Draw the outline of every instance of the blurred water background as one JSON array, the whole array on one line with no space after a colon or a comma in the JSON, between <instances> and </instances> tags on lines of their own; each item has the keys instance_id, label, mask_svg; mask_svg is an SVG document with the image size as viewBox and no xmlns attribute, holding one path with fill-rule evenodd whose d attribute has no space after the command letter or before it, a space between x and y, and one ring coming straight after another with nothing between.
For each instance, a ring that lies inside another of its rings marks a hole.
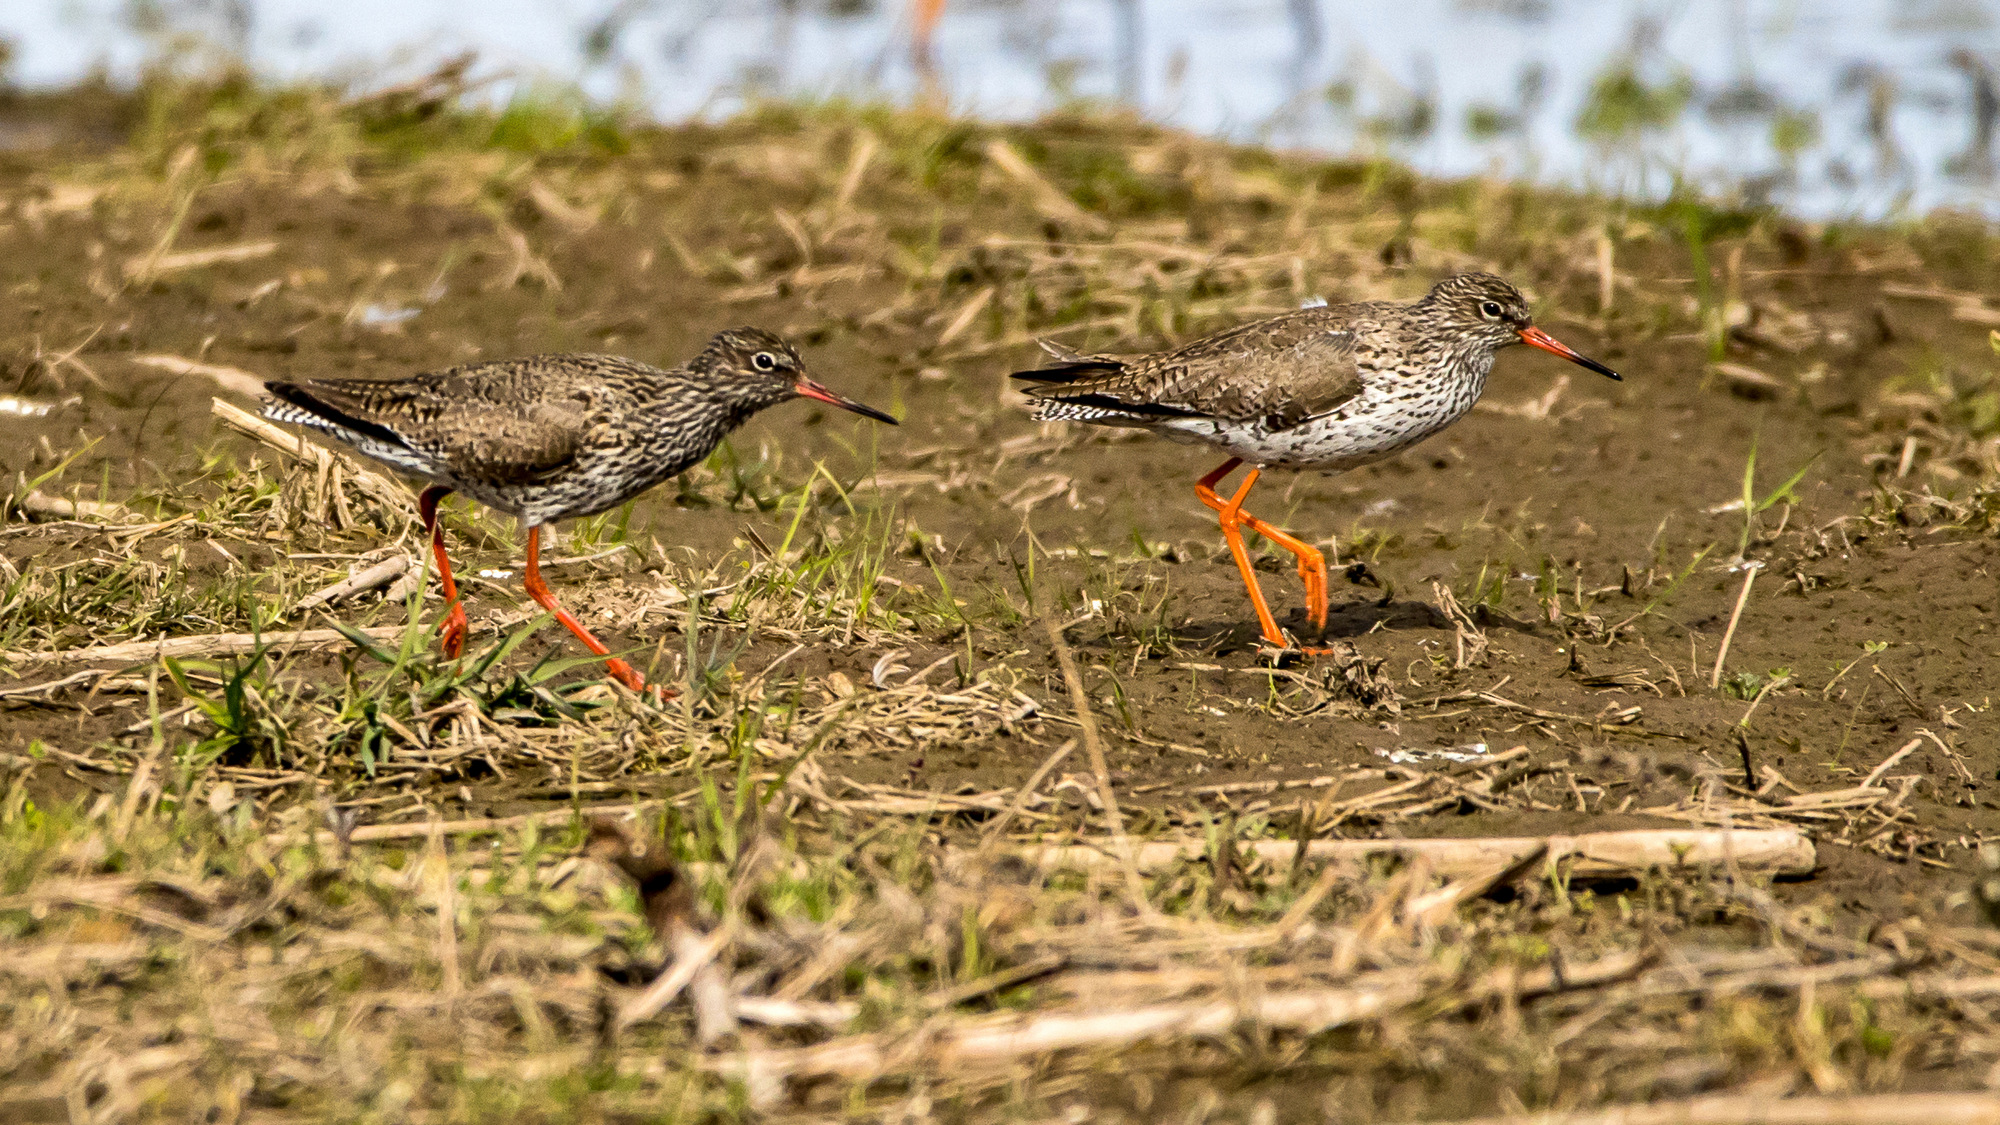
<instances>
[{"instance_id":1,"label":"blurred water background","mask_svg":"<svg viewBox=\"0 0 2000 1125\"><path fill-rule=\"evenodd\" d=\"M501 75L480 96L503 98L535 84L572 86L669 121L726 114L763 99L937 100L961 114L1020 119L1076 103L1127 107L1151 119L1210 134L1330 153L1389 156L1431 175L1495 174L1656 198L1682 183L1748 203L1774 202L1804 216L1890 218L1950 207L2000 215L1993 146L2000 110L2000 4L1970 0L949 0L133 0L13 0L0 6L0 34L10 45L9 81L27 89L57 88L99 75L127 83L162 59L193 68L238 59L273 80L326 79L364 86L404 79L465 51L477 51L479 73Z\"/></svg>"}]
</instances>

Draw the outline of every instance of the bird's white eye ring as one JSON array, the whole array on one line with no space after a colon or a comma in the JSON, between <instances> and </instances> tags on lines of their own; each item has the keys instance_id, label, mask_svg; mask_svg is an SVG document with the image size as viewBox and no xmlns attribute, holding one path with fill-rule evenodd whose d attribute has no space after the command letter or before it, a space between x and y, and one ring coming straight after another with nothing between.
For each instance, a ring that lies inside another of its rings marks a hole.
<instances>
[{"instance_id":1,"label":"bird's white eye ring","mask_svg":"<svg viewBox=\"0 0 2000 1125\"><path fill-rule=\"evenodd\" d=\"M1488 319L1499 320L1503 314L1503 309L1498 303L1490 300L1481 303L1479 312Z\"/></svg>"},{"instance_id":2,"label":"bird's white eye ring","mask_svg":"<svg viewBox=\"0 0 2000 1125\"><path fill-rule=\"evenodd\" d=\"M777 358L771 353L766 351L760 351L752 356L752 364L757 370L767 372L776 370L779 365Z\"/></svg>"}]
</instances>

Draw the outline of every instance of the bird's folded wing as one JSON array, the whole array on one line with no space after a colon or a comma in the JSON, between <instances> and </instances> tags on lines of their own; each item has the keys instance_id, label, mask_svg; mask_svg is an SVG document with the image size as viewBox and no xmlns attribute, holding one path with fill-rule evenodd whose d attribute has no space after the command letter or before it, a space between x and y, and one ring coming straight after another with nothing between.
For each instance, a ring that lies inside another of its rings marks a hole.
<instances>
[{"instance_id":1,"label":"bird's folded wing","mask_svg":"<svg viewBox=\"0 0 2000 1125\"><path fill-rule=\"evenodd\" d=\"M572 464L584 445L589 421L581 414L539 405L502 409L473 407L455 414L412 443L450 467L455 476L506 485L521 485L542 482Z\"/></svg>"},{"instance_id":2,"label":"bird's folded wing","mask_svg":"<svg viewBox=\"0 0 2000 1125\"><path fill-rule=\"evenodd\" d=\"M410 449L419 465L426 463L460 477L502 484L528 484L542 480L574 461L590 425L582 408L571 409L560 402L520 401L518 397L492 398L464 385L440 387L441 376L427 376L397 381L311 380L289 385L271 385L273 394L340 427L386 444Z\"/></svg>"},{"instance_id":3,"label":"bird's folded wing","mask_svg":"<svg viewBox=\"0 0 2000 1125\"><path fill-rule=\"evenodd\" d=\"M1313 317L1295 315L1247 325L1159 354L1120 361L1114 357L1076 356L1057 369L1021 373L1022 378L1043 380L1025 390L1030 397L1071 401L1087 398L1097 404L1122 404L1142 413L1261 423L1282 430L1337 409L1362 391L1354 334Z\"/></svg>"}]
</instances>

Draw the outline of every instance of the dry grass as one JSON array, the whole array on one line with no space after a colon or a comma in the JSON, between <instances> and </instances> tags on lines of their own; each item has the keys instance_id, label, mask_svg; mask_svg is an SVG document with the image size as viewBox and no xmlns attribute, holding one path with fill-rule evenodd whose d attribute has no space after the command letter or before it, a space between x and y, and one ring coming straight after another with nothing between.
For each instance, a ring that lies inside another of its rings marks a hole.
<instances>
[{"instance_id":1,"label":"dry grass","mask_svg":"<svg viewBox=\"0 0 2000 1125\"><path fill-rule=\"evenodd\" d=\"M1135 1075L1157 1051L1180 1060L1147 1083L1233 1082L1232 1073L1368 1073L1389 1110L1399 1083L1477 1104L1447 1076L1459 1066L1502 1075L1521 1096L1579 1105L1688 1082L1684 1070L1828 1092L1886 1088L1971 1046L1956 1020L2000 991L2000 937L1909 920L1858 939L1775 902L1751 842L1617 861L1609 841L1450 855L1392 844L1361 861L1298 834L1376 832L1455 809L1525 810L1578 785L1575 766L1514 751L1281 782L1184 785L1146 795L1146 844L1127 861L1098 824L1116 791L1107 778L956 793L921 792L844 777L840 762L997 731L1067 752L1077 703L996 666L963 683L941 661L913 671L900 660L938 620L892 596L855 611L869 565L782 555L701 570L661 563L628 573L620 604L690 635L694 691L662 707L601 684L558 687L549 665L503 673L534 622L491 622L466 669L437 662L421 625L330 634L349 650L334 678L280 660L275 634L249 655L100 658L8 698L133 716L136 736L76 753L42 745L9 763L0 918L22 954L6 961L10 1117L111 1120L152 1114L427 1120L778 1116L832 1109L888 1117L911 1105L1044 1112L1106 1098L1143 1119L1146 1094L1093 1092L1092 1061L1118 1051ZM304 458L289 469L252 466L203 511L201 543L245 551L280 517L293 544L333 547L347 526L407 532L402 511L338 489L360 469ZM1735 828L1802 826L1866 847L1907 829L1912 777L1890 760L1858 786L1826 793L1749 792L1717 777L1683 804L1639 812ZM870 680L797 677L704 656L700 632L749 621L785 642L883 651ZM1421 701L1360 694L1337 662L1323 673L1238 669L1287 686L1286 710L1474 703L1589 726L1485 692ZM591 817L613 816L694 894L670 910L580 849ZM457 785L567 796L569 805L503 819L449 820ZM120 779L92 805L41 807L27 796L49 775L81 770ZM322 585L342 561L330 557L285 579L293 591ZM1689 944L1676 934L1732 918L1730 941ZM1519 1054L1485 1040L1492 1028L1544 1047ZM659 560L658 544L625 542L623 555ZM713 1012L683 1005L708 978ZM130 524L66 532L111 541ZM347 525L292 514L345 510ZM153 536L190 534L169 517ZM17 537L71 526L15 525Z\"/></svg>"}]
</instances>

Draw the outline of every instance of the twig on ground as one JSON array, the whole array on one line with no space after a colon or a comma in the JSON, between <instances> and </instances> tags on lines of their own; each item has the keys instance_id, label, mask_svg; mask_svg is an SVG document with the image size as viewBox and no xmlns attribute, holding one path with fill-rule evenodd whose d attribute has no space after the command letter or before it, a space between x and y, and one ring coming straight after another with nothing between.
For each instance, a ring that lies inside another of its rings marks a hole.
<instances>
[{"instance_id":1,"label":"twig on ground","mask_svg":"<svg viewBox=\"0 0 2000 1125\"><path fill-rule=\"evenodd\" d=\"M1541 848L1549 863L1568 860L1573 877L1618 876L1652 868L1675 868L1720 862L1731 852L1742 867L1784 874L1810 874L1817 861L1812 841L1796 828L1735 829L1651 829L1610 831L1563 836L1354 840L1314 840L1305 848L1307 861L1359 863L1379 855L1423 860L1439 874L1476 874L1513 863ZM1023 857L1044 870L1088 867L1108 861L1102 849L1087 845L1053 845L1023 850ZM1141 870L1156 870L1202 855L1206 846L1201 840L1148 843L1135 849L1133 860ZM1238 841L1238 854L1280 865L1289 863L1297 852L1297 842L1286 840Z\"/></svg>"},{"instance_id":2,"label":"twig on ground","mask_svg":"<svg viewBox=\"0 0 2000 1125\"><path fill-rule=\"evenodd\" d=\"M1864 789L1871 788L1892 768L1921 745L1924 740L1920 737L1910 740L1878 765L1865 777L1860 787Z\"/></svg>"},{"instance_id":3,"label":"twig on ground","mask_svg":"<svg viewBox=\"0 0 2000 1125\"><path fill-rule=\"evenodd\" d=\"M2000 1096L1984 1092L1778 1097L1763 1095L1719 1095L1686 1100L1617 1106L1601 1110L1547 1111L1437 1123L1433 1125L2000 1125Z\"/></svg>"},{"instance_id":4,"label":"twig on ground","mask_svg":"<svg viewBox=\"0 0 2000 1125\"><path fill-rule=\"evenodd\" d=\"M264 394L264 379L254 373L233 367L203 363L168 354L130 356L132 362L176 375L198 375L212 380L224 390L254 398Z\"/></svg>"},{"instance_id":5,"label":"twig on ground","mask_svg":"<svg viewBox=\"0 0 2000 1125\"><path fill-rule=\"evenodd\" d=\"M1068 755L1077 746L1077 740L1069 739L1048 756L1021 787L1010 804L982 834L980 849L983 853L997 842L1006 828L1025 808L1043 781Z\"/></svg>"},{"instance_id":6,"label":"twig on ground","mask_svg":"<svg viewBox=\"0 0 2000 1125\"><path fill-rule=\"evenodd\" d=\"M112 502L71 499L51 496L38 490L31 490L14 502L16 507L30 520L73 520L87 522L125 523L142 522L146 517L121 504Z\"/></svg>"},{"instance_id":7,"label":"twig on ground","mask_svg":"<svg viewBox=\"0 0 2000 1125\"><path fill-rule=\"evenodd\" d=\"M1531 848L1512 861L1493 864L1485 869L1469 872L1463 877L1436 890L1412 897L1404 906L1405 916L1420 925L1433 927L1441 925L1455 914L1461 905L1485 894L1495 886L1509 884L1527 874L1548 855L1547 848Z\"/></svg>"},{"instance_id":8,"label":"twig on ground","mask_svg":"<svg viewBox=\"0 0 2000 1125\"><path fill-rule=\"evenodd\" d=\"M1709 680L1708 686L1712 689L1719 687L1725 660L1756 576L1763 566L1761 562L1753 561L1745 564L1743 582L1718 649Z\"/></svg>"},{"instance_id":9,"label":"twig on ground","mask_svg":"<svg viewBox=\"0 0 2000 1125\"><path fill-rule=\"evenodd\" d=\"M924 1003L931 1011L943 1011L964 1002L1007 989L1037 978L1061 971L1068 965L1069 959L1061 954L1048 954L1007 970L974 980L926 997Z\"/></svg>"},{"instance_id":10,"label":"twig on ground","mask_svg":"<svg viewBox=\"0 0 2000 1125\"><path fill-rule=\"evenodd\" d=\"M1042 621L1055 653L1071 699L1072 708L1088 753L1107 821L1115 844L1126 866L1133 898L1144 909L1149 909L1133 854L1132 844L1127 836L1110 777L1107 760L1093 711L1072 654L1054 618L1044 615Z\"/></svg>"},{"instance_id":11,"label":"twig on ground","mask_svg":"<svg viewBox=\"0 0 2000 1125\"><path fill-rule=\"evenodd\" d=\"M395 554L342 580L306 596L293 606L290 612L294 615L327 605L331 605L356 594L391 584L411 568L413 560L407 555Z\"/></svg>"},{"instance_id":12,"label":"twig on ground","mask_svg":"<svg viewBox=\"0 0 2000 1125\"><path fill-rule=\"evenodd\" d=\"M1540 709L1497 695L1492 689L1447 694L1420 701L1414 706L1437 706L1449 703L1478 702L1524 714L1544 720L1566 722L1602 730L1627 725L1637 719L1638 709L1634 707L1625 712L1608 717L1614 721Z\"/></svg>"},{"instance_id":13,"label":"twig on ground","mask_svg":"<svg viewBox=\"0 0 2000 1125\"><path fill-rule=\"evenodd\" d=\"M985 155L996 167L1027 189L1037 208L1052 218L1073 224L1091 233L1100 235L1110 233L1110 224L1102 218L1086 211L1067 195L1046 179L1016 150L1003 139L993 138L984 148Z\"/></svg>"},{"instance_id":14,"label":"twig on ground","mask_svg":"<svg viewBox=\"0 0 2000 1125\"><path fill-rule=\"evenodd\" d=\"M0 700L15 698L49 697L66 687L109 676L110 671L102 669L85 669L56 680L26 686L0 689Z\"/></svg>"},{"instance_id":15,"label":"twig on ground","mask_svg":"<svg viewBox=\"0 0 2000 1125\"><path fill-rule=\"evenodd\" d=\"M24 651L0 651L0 661L23 663L84 661L119 662L145 661L167 657L179 658L242 655L263 649L280 655L298 651L336 648L353 644L349 637L337 629L318 629L293 632L210 634L44 652ZM402 625L354 629L374 641L393 642L405 632Z\"/></svg>"}]
</instances>

